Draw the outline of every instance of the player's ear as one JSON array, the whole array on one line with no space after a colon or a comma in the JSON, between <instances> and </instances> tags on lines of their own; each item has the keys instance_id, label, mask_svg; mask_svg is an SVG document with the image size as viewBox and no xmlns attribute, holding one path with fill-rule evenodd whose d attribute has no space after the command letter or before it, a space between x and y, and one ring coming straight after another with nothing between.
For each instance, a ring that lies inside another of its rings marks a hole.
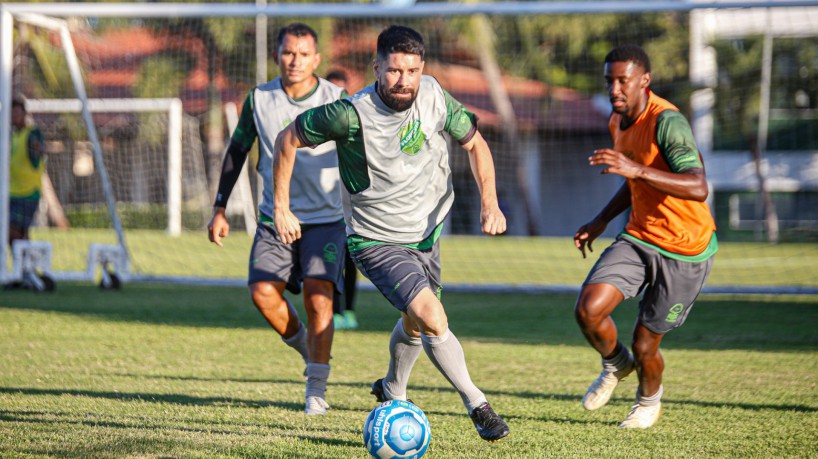
<instances>
[{"instance_id":1,"label":"player's ear","mask_svg":"<svg viewBox=\"0 0 818 459\"><path fill-rule=\"evenodd\" d=\"M317 52L315 55L315 59L314 68L317 68L320 64L322 60L322 56L320 52Z\"/></svg>"},{"instance_id":2,"label":"player's ear","mask_svg":"<svg viewBox=\"0 0 818 459\"><path fill-rule=\"evenodd\" d=\"M279 64L278 59L278 54L277 50L276 50L272 52L271 56L275 64L277 65Z\"/></svg>"},{"instance_id":3,"label":"player's ear","mask_svg":"<svg viewBox=\"0 0 818 459\"><path fill-rule=\"evenodd\" d=\"M651 80L651 73L649 72L645 72L642 76L641 88L645 88L649 87Z\"/></svg>"}]
</instances>

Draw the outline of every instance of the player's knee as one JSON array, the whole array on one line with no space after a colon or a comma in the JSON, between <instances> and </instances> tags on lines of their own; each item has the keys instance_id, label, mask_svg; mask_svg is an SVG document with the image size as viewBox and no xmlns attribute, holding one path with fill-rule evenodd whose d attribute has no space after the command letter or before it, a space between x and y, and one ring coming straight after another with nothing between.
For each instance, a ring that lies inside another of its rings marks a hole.
<instances>
[{"instance_id":1,"label":"player's knee","mask_svg":"<svg viewBox=\"0 0 818 459\"><path fill-rule=\"evenodd\" d=\"M421 329L422 333L426 335L433 336L440 336L444 334L448 329L448 322L445 317L441 318L435 318L434 320L424 323Z\"/></svg>"},{"instance_id":2,"label":"player's knee","mask_svg":"<svg viewBox=\"0 0 818 459\"><path fill-rule=\"evenodd\" d=\"M616 291L603 284L592 284L584 287L575 305L575 318L579 325L584 328L595 328L601 325L609 316L621 299L621 298L611 293Z\"/></svg>"},{"instance_id":3,"label":"player's knee","mask_svg":"<svg viewBox=\"0 0 818 459\"><path fill-rule=\"evenodd\" d=\"M333 321L333 305L332 298L328 299L324 296L316 295L305 297L305 308L310 322L324 325Z\"/></svg>"},{"instance_id":4,"label":"player's knee","mask_svg":"<svg viewBox=\"0 0 818 459\"><path fill-rule=\"evenodd\" d=\"M660 357L658 342L654 342L653 340L636 339L631 343L631 348L634 358L639 362Z\"/></svg>"},{"instance_id":5,"label":"player's knee","mask_svg":"<svg viewBox=\"0 0 818 459\"><path fill-rule=\"evenodd\" d=\"M575 315L575 319L580 326L584 328L594 328L600 325L601 323L607 316L600 313L600 310L587 302L580 299L575 306L574 313Z\"/></svg>"},{"instance_id":6,"label":"player's knee","mask_svg":"<svg viewBox=\"0 0 818 459\"><path fill-rule=\"evenodd\" d=\"M272 284L264 282L259 282L251 285L250 288L250 292L252 300L257 307L262 308L270 308L273 304L285 301L278 293L274 286Z\"/></svg>"},{"instance_id":7,"label":"player's knee","mask_svg":"<svg viewBox=\"0 0 818 459\"><path fill-rule=\"evenodd\" d=\"M448 328L448 319L442 307L437 308L428 308L413 314L414 310L410 313L420 332L426 335L435 336L439 336L445 333Z\"/></svg>"},{"instance_id":8,"label":"player's knee","mask_svg":"<svg viewBox=\"0 0 818 459\"><path fill-rule=\"evenodd\" d=\"M304 279L303 285L305 301L322 306L329 305L331 308L335 294L335 284L329 281L320 279L309 279Z\"/></svg>"}]
</instances>

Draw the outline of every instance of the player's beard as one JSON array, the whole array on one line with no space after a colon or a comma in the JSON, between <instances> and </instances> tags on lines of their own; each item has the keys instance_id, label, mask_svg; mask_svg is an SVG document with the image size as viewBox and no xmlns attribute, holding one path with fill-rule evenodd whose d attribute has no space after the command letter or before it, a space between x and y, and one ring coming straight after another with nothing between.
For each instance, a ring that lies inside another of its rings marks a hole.
<instances>
[{"instance_id":1,"label":"player's beard","mask_svg":"<svg viewBox=\"0 0 818 459\"><path fill-rule=\"evenodd\" d=\"M378 92L381 98L386 105L396 111L404 111L411 107L417 96L417 89L403 88L395 88L385 91L381 89L383 86L379 85L380 87ZM404 94L412 94L411 98L406 99L398 98L393 95L397 93Z\"/></svg>"}]
</instances>

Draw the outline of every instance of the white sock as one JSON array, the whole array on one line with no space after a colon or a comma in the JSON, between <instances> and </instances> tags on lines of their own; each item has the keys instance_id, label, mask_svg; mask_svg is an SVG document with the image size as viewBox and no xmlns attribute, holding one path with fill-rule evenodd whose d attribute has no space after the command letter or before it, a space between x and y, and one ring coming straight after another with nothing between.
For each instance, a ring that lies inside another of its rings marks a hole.
<instances>
[{"instance_id":1,"label":"white sock","mask_svg":"<svg viewBox=\"0 0 818 459\"><path fill-rule=\"evenodd\" d=\"M306 385L306 397L317 396L323 399L325 398L325 392L331 366L328 364L312 363L308 363L306 367L307 382Z\"/></svg>"},{"instance_id":2,"label":"white sock","mask_svg":"<svg viewBox=\"0 0 818 459\"><path fill-rule=\"evenodd\" d=\"M421 339L413 337L407 334L404 329L402 319L399 319L391 334L389 346L390 352L390 359L388 371L383 381L383 387L386 398L396 400L406 400L406 390L411 370L421 351Z\"/></svg>"},{"instance_id":3,"label":"white sock","mask_svg":"<svg viewBox=\"0 0 818 459\"><path fill-rule=\"evenodd\" d=\"M485 395L473 384L468 371L462 347L455 335L447 329L441 336L422 335L422 342L424 350L436 367L459 393L464 404L470 413L474 409L487 402Z\"/></svg>"},{"instance_id":4,"label":"white sock","mask_svg":"<svg viewBox=\"0 0 818 459\"><path fill-rule=\"evenodd\" d=\"M620 352L610 359L602 359L602 365L605 370L612 373L622 370L630 366L630 362L633 361L628 348L622 344Z\"/></svg>"},{"instance_id":5,"label":"white sock","mask_svg":"<svg viewBox=\"0 0 818 459\"><path fill-rule=\"evenodd\" d=\"M282 341L290 347L296 350L302 357L305 363L308 362L307 337L307 331L305 326L299 322L299 330L292 336L288 338L281 337Z\"/></svg>"},{"instance_id":6,"label":"white sock","mask_svg":"<svg viewBox=\"0 0 818 459\"><path fill-rule=\"evenodd\" d=\"M643 406L652 406L660 403L663 392L663 387L661 384L656 394L646 397L641 394L641 387L637 388L636 395L636 403Z\"/></svg>"}]
</instances>

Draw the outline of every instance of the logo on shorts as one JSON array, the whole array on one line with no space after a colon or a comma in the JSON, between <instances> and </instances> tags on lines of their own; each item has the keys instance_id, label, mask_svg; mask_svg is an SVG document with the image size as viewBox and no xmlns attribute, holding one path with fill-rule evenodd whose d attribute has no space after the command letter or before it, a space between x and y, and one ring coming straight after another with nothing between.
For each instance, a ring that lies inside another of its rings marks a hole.
<instances>
[{"instance_id":1,"label":"logo on shorts","mask_svg":"<svg viewBox=\"0 0 818 459\"><path fill-rule=\"evenodd\" d=\"M420 120L414 120L407 125L400 129L398 135L400 139L400 149L408 155L413 156L419 152L425 140L425 135L421 128L421 124Z\"/></svg>"},{"instance_id":2,"label":"logo on shorts","mask_svg":"<svg viewBox=\"0 0 818 459\"><path fill-rule=\"evenodd\" d=\"M324 253L323 258L326 263L333 263L333 264L337 262L338 254L338 249L335 243L329 243L324 246L323 251Z\"/></svg>"},{"instance_id":3,"label":"logo on shorts","mask_svg":"<svg viewBox=\"0 0 818 459\"><path fill-rule=\"evenodd\" d=\"M678 317L684 310L684 305L680 303L671 306L670 311L665 320L667 322L673 323L677 321Z\"/></svg>"},{"instance_id":4,"label":"logo on shorts","mask_svg":"<svg viewBox=\"0 0 818 459\"><path fill-rule=\"evenodd\" d=\"M400 282L397 282L394 286L391 292L390 291L390 295L394 294L399 288L401 284Z\"/></svg>"}]
</instances>

